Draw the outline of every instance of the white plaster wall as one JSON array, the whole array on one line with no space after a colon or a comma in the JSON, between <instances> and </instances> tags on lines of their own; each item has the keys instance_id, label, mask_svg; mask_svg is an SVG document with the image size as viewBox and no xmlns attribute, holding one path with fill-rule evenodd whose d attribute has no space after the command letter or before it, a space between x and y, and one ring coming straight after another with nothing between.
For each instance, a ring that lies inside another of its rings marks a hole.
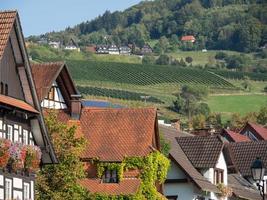
<instances>
[{"instance_id":1,"label":"white plaster wall","mask_svg":"<svg viewBox=\"0 0 267 200\"><path fill-rule=\"evenodd\" d=\"M13 178L13 187L15 188L22 189L23 187L23 183L22 179L18 178Z\"/></svg>"},{"instance_id":2,"label":"white plaster wall","mask_svg":"<svg viewBox=\"0 0 267 200\"><path fill-rule=\"evenodd\" d=\"M13 198L17 200L17 199L22 200L22 192L21 191L13 190Z\"/></svg>"},{"instance_id":3,"label":"white plaster wall","mask_svg":"<svg viewBox=\"0 0 267 200\"><path fill-rule=\"evenodd\" d=\"M31 199L32 200L34 200L34 181L31 181L30 185Z\"/></svg>"},{"instance_id":4,"label":"white plaster wall","mask_svg":"<svg viewBox=\"0 0 267 200\"><path fill-rule=\"evenodd\" d=\"M0 200L3 200L4 198L4 189L0 189Z\"/></svg>"},{"instance_id":5,"label":"white plaster wall","mask_svg":"<svg viewBox=\"0 0 267 200\"><path fill-rule=\"evenodd\" d=\"M226 185L228 184L227 173L227 167L225 159L223 154L221 151L221 155L220 153L219 159L216 165L216 168L223 169L224 171L224 184Z\"/></svg>"},{"instance_id":6,"label":"white plaster wall","mask_svg":"<svg viewBox=\"0 0 267 200\"><path fill-rule=\"evenodd\" d=\"M4 176L2 175L0 175L0 185L3 186L4 184Z\"/></svg>"}]
</instances>

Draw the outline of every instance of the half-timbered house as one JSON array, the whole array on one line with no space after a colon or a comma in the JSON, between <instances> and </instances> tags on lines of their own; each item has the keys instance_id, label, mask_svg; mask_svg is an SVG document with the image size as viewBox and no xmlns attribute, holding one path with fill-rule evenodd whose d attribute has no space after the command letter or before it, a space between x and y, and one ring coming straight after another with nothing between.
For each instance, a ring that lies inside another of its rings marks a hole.
<instances>
[{"instance_id":1,"label":"half-timbered house","mask_svg":"<svg viewBox=\"0 0 267 200\"><path fill-rule=\"evenodd\" d=\"M12 199L25 200L34 199L34 183L35 177L34 173L37 166L33 166L29 156L30 150L35 156L35 164L51 164L57 162L52 146L49 139L42 114L41 107L38 100L26 50L19 17L17 11L5 11L0 13L0 200L7 200Z\"/></svg>"}]
</instances>

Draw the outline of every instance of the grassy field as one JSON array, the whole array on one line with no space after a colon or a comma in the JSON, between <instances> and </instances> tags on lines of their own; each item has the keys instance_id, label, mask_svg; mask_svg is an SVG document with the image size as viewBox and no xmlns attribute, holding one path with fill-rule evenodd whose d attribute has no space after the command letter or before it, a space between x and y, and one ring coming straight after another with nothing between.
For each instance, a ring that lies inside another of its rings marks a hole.
<instances>
[{"instance_id":1,"label":"grassy field","mask_svg":"<svg viewBox=\"0 0 267 200\"><path fill-rule=\"evenodd\" d=\"M232 113L239 113L242 115L244 115L249 112L258 112L261 107L266 106L267 106L267 95L263 95L251 94L247 95L243 94L245 95L223 95L209 96L207 102L212 112L221 113L223 117L223 119L229 119Z\"/></svg>"}]
</instances>

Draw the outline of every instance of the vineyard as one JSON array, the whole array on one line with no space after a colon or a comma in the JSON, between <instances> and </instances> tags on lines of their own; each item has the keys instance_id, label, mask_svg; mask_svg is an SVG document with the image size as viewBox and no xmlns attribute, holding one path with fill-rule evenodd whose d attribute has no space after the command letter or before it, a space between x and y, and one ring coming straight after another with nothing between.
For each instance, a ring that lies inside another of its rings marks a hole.
<instances>
[{"instance_id":1,"label":"vineyard","mask_svg":"<svg viewBox=\"0 0 267 200\"><path fill-rule=\"evenodd\" d=\"M109 97L119 99L127 100L144 101L144 99L145 97L147 102L158 103L165 103L160 100L152 96L142 93L131 92L123 90L109 89L105 88L91 87L86 87L78 86L78 90L84 95L101 96L105 97Z\"/></svg>"},{"instance_id":2,"label":"vineyard","mask_svg":"<svg viewBox=\"0 0 267 200\"><path fill-rule=\"evenodd\" d=\"M213 72L227 79L231 79L240 80L245 79L243 78L248 77L252 80L259 81L267 81L267 76L266 74L258 73L242 72L236 72L221 70L214 70Z\"/></svg>"},{"instance_id":3,"label":"vineyard","mask_svg":"<svg viewBox=\"0 0 267 200\"><path fill-rule=\"evenodd\" d=\"M222 78L211 72L205 71L205 70L173 66L145 65L136 64L116 63L99 62L89 61L76 61L72 60L67 62L70 69L72 75L75 80L82 81L95 81L116 83L125 84L129 84L142 86L159 84L166 83L171 83L183 85L188 84L200 85L214 88L233 89L236 87L226 80Z\"/></svg>"}]
</instances>

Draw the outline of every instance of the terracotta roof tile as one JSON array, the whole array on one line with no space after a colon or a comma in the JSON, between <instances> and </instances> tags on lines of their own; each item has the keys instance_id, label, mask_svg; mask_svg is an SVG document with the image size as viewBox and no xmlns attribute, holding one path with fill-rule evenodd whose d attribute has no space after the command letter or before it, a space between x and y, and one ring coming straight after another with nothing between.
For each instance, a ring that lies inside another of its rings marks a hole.
<instances>
[{"instance_id":1,"label":"terracotta roof tile","mask_svg":"<svg viewBox=\"0 0 267 200\"><path fill-rule=\"evenodd\" d=\"M188 36L184 36L180 39L183 41L188 41L195 40L195 37L192 35L186 35Z\"/></svg>"},{"instance_id":2,"label":"terracotta roof tile","mask_svg":"<svg viewBox=\"0 0 267 200\"><path fill-rule=\"evenodd\" d=\"M33 113L40 113L37 110L27 103L21 100L13 98L8 96L2 95L0 95L0 102L1 104L5 104L12 107L19 108L19 109Z\"/></svg>"},{"instance_id":3,"label":"terracotta roof tile","mask_svg":"<svg viewBox=\"0 0 267 200\"><path fill-rule=\"evenodd\" d=\"M0 60L2 56L5 48L7 44L9 37L11 31L16 17L17 16L17 12L15 11L2 11L4 12L0 12Z\"/></svg>"},{"instance_id":4,"label":"terracotta roof tile","mask_svg":"<svg viewBox=\"0 0 267 200\"><path fill-rule=\"evenodd\" d=\"M63 62L55 62L53 63L49 63L35 64L31 64L33 78L35 83L36 89L38 95L39 101L42 101L48 93L53 83L53 81L55 81L62 68L64 64Z\"/></svg>"},{"instance_id":5,"label":"terracotta roof tile","mask_svg":"<svg viewBox=\"0 0 267 200\"><path fill-rule=\"evenodd\" d=\"M175 161L181 168L192 180L202 191L211 191L217 193L219 193L219 191L215 185L210 182L198 172L196 168L195 168L187 157L178 143L175 137L172 133L168 132L164 132L164 138L171 143L170 157L175 160Z\"/></svg>"},{"instance_id":6,"label":"terracotta roof tile","mask_svg":"<svg viewBox=\"0 0 267 200\"><path fill-rule=\"evenodd\" d=\"M233 131L226 129L225 130L224 128L223 133L222 135L227 137L227 140L229 137L231 141L229 142L242 142L251 141L248 137L239 133L237 133Z\"/></svg>"},{"instance_id":7,"label":"terracotta roof tile","mask_svg":"<svg viewBox=\"0 0 267 200\"><path fill-rule=\"evenodd\" d=\"M251 170L250 168L252 164L256 159L258 157L260 157L262 161L263 161L265 166L267 166L267 141L263 140L264 141L253 142L255 141L248 142L230 143L229 146L232 156L234 162L242 176L251 176ZM265 173L267 174L267 169Z\"/></svg>"},{"instance_id":8,"label":"terracotta roof tile","mask_svg":"<svg viewBox=\"0 0 267 200\"><path fill-rule=\"evenodd\" d=\"M258 124L253 124L255 123L248 122L248 126L249 124L258 134L259 135L265 140L267 140L267 128L264 127Z\"/></svg>"},{"instance_id":9,"label":"terracotta roof tile","mask_svg":"<svg viewBox=\"0 0 267 200\"><path fill-rule=\"evenodd\" d=\"M125 156L147 156L153 149L152 145L153 145L152 141L156 133L155 126L156 114L156 110L151 108L137 109L119 108L115 109L107 108L83 108L81 113L80 122L80 130L87 140L89 144L87 146L85 151L81 157L85 159L98 158L102 161L122 161ZM66 122L71 119L67 110L61 110L58 115L59 121Z\"/></svg>"},{"instance_id":10,"label":"terracotta roof tile","mask_svg":"<svg viewBox=\"0 0 267 200\"><path fill-rule=\"evenodd\" d=\"M101 180L99 179L83 179L79 181L79 184L85 188L91 193L98 193L112 195L118 195L122 194L127 195L134 194L138 191L141 182L140 179L125 179L121 181L118 183L101 183Z\"/></svg>"},{"instance_id":11,"label":"terracotta roof tile","mask_svg":"<svg viewBox=\"0 0 267 200\"><path fill-rule=\"evenodd\" d=\"M261 200L262 198L260 195L258 190L239 174L228 174L228 186L232 188L233 192L233 196L236 197L243 199L250 200Z\"/></svg>"},{"instance_id":12,"label":"terracotta roof tile","mask_svg":"<svg viewBox=\"0 0 267 200\"><path fill-rule=\"evenodd\" d=\"M192 163L196 168L212 168L216 166L218 159L224 145L222 140L221 140L220 136L196 136L192 137L181 137L177 138L177 141L186 155Z\"/></svg>"}]
</instances>

